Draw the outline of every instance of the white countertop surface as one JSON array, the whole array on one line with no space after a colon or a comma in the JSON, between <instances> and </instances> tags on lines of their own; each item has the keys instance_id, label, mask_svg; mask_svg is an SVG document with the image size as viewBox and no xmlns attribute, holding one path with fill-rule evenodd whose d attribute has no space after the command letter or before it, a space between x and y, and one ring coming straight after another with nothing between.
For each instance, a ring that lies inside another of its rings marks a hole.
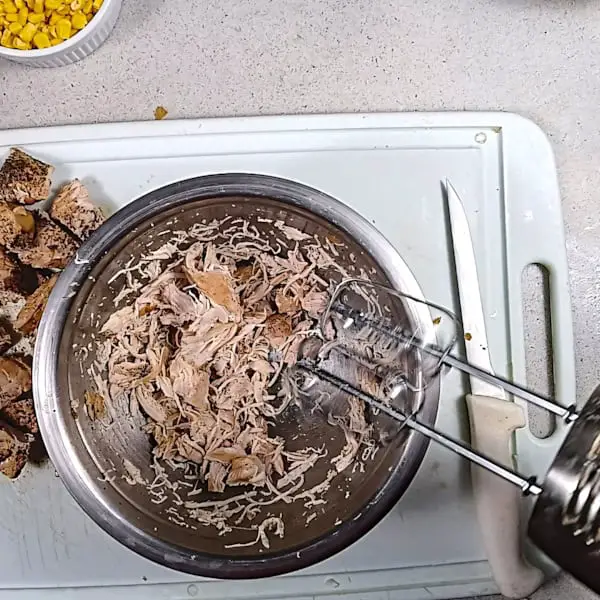
<instances>
[{"instance_id":1,"label":"white countertop surface","mask_svg":"<svg viewBox=\"0 0 600 600\"><path fill-rule=\"evenodd\" d=\"M597 358L600 348L600 321L597 317L600 298L600 112L597 107L600 96L600 8L594 2L558 0L470 0L438 2L313 0L204 0L200 3L181 0L125 0L122 15L109 41L94 54L76 65L59 69L32 70L0 60L0 128L152 119L155 107L162 104L173 118L266 114L424 110L503 110L516 112L535 120L549 135L556 154L563 197L573 301L579 400L586 398L600 378ZM535 600L588 600L594 596L563 576L534 595Z\"/></svg>"}]
</instances>

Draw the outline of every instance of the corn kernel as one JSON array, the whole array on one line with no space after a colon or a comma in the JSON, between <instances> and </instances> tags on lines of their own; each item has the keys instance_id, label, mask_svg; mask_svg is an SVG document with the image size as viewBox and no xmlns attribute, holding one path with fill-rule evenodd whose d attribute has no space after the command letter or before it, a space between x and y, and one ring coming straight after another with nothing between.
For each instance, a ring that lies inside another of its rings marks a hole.
<instances>
[{"instance_id":1,"label":"corn kernel","mask_svg":"<svg viewBox=\"0 0 600 600\"><path fill-rule=\"evenodd\" d=\"M103 0L93 0L93 7L96 11L99 10L103 3Z\"/></svg>"},{"instance_id":2,"label":"corn kernel","mask_svg":"<svg viewBox=\"0 0 600 600\"><path fill-rule=\"evenodd\" d=\"M68 14L69 13L69 9L68 6L63 5L57 9L56 12L61 15L64 16Z\"/></svg>"},{"instance_id":3,"label":"corn kernel","mask_svg":"<svg viewBox=\"0 0 600 600\"><path fill-rule=\"evenodd\" d=\"M18 9L22 8L26 5L25 4L24 0L13 0L14 3L17 8Z\"/></svg>"},{"instance_id":4,"label":"corn kernel","mask_svg":"<svg viewBox=\"0 0 600 600\"><path fill-rule=\"evenodd\" d=\"M18 22L18 15L13 13L8 13L10 14L5 15L4 20L10 23L13 22Z\"/></svg>"},{"instance_id":5,"label":"corn kernel","mask_svg":"<svg viewBox=\"0 0 600 600\"><path fill-rule=\"evenodd\" d=\"M41 23L39 27L38 32L44 33L48 33L49 27L46 23Z\"/></svg>"},{"instance_id":6,"label":"corn kernel","mask_svg":"<svg viewBox=\"0 0 600 600\"><path fill-rule=\"evenodd\" d=\"M30 13L28 16L28 21L31 23L38 24L44 21L45 20L45 16L42 12L42 14L36 13Z\"/></svg>"},{"instance_id":7,"label":"corn kernel","mask_svg":"<svg viewBox=\"0 0 600 600\"><path fill-rule=\"evenodd\" d=\"M83 10L83 11L85 14L89 14L92 12L93 4L92 0L87 0L84 5Z\"/></svg>"},{"instance_id":8,"label":"corn kernel","mask_svg":"<svg viewBox=\"0 0 600 600\"><path fill-rule=\"evenodd\" d=\"M23 26L19 23L18 22L14 22L9 24L8 29L12 34L16 34L20 32Z\"/></svg>"},{"instance_id":9,"label":"corn kernel","mask_svg":"<svg viewBox=\"0 0 600 600\"><path fill-rule=\"evenodd\" d=\"M55 25L50 25L48 29L48 32L51 38L56 38L58 37Z\"/></svg>"},{"instance_id":10,"label":"corn kernel","mask_svg":"<svg viewBox=\"0 0 600 600\"><path fill-rule=\"evenodd\" d=\"M81 0L73 0L70 4L71 11L76 12L82 9L83 3Z\"/></svg>"},{"instance_id":11,"label":"corn kernel","mask_svg":"<svg viewBox=\"0 0 600 600\"><path fill-rule=\"evenodd\" d=\"M72 27L71 22L67 19L62 19L57 22L56 26L57 36L62 39L67 39L71 37L72 33Z\"/></svg>"},{"instance_id":12,"label":"corn kernel","mask_svg":"<svg viewBox=\"0 0 600 600\"><path fill-rule=\"evenodd\" d=\"M50 39L46 33L37 33L33 39L33 44L39 49L41 49L50 47Z\"/></svg>"},{"instance_id":13,"label":"corn kernel","mask_svg":"<svg viewBox=\"0 0 600 600\"><path fill-rule=\"evenodd\" d=\"M26 0L27 7L31 10L33 10L34 4L34 0Z\"/></svg>"},{"instance_id":14,"label":"corn kernel","mask_svg":"<svg viewBox=\"0 0 600 600\"><path fill-rule=\"evenodd\" d=\"M6 14L15 14L19 11L18 10L16 6L13 2L8 1L8 2L5 1L3 6Z\"/></svg>"},{"instance_id":15,"label":"corn kernel","mask_svg":"<svg viewBox=\"0 0 600 600\"><path fill-rule=\"evenodd\" d=\"M38 13L43 13L44 11L44 7L43 0L34 0L34 5L33 12Z\"/></svg>"},{"instance_id":16,"label":"corn kernel","mask_svg":"<svg viewBox=\"0 0 600 600\"><path fill-rule=\"evenodd\" d=\"M23 27L27 22L29 12L27 6L19 10L18 19L18 21Z\"/></svg>"},{"instance_id":17,"label":"corn kernel","mask_svg":"<svg viewBox=\"0 0 600 600\"><path fill-rule=\"evenodd\" d=\"M86 16L82 12L77 12L71 16L71 22L74 29L81 30L86 26L87 22Z\"/></svg>"},{"instance_id":18,"label":"corn kernel","mask_svg":"<svg viewBox=\"0 0 600 600\"><path fill-rule=\"evenodd\" d=\"M50 42L51 46L56 46L64 42L60 39L52 39Z\"/></svg>"},{"instance_id":19,"label":"corn kernel","mask_svg":"<svg viewBox=\"0 0 600 600\"><path fill-rule=\"evenodd\" d=\"M61 19L61 15L57 14L59 13L54 12L50 17L49 22L50 25L54 25Z\"/></svg>"},{"instance_id":20,"label":"corn kernel","mask_svg":"<svg viewBox=\"0 0 600 600\"><path fill-rule=\"evenodd\" d=\"M37 30L37 25L31 23L27 23L19 33L19 37L22 41L27 43L31 42Z\"/></svg>"},{"instance_id":21,"label":"corn kernel","mask_svg":"<svg viewBox=\"0 0 600 600\"><path fill-rule=\"evenodd\" d=\"M29 42L24 41L20 38L19 37L15 37L13 41L13 46L15 49L24 50L30 50L32 46Z\"/></svg>"},{"instance_id":22,"label":"corn kernel","mask_svg":"<svg viewBox=\"0 0 600 600\"><path fill-rule=\"evenodd\" d=\"M8 29L5 29L0 38L0 45L5 46L3 47L11 48L12 46L12 39L13 39L12 35Z\"/></svg>"}]
</instances>

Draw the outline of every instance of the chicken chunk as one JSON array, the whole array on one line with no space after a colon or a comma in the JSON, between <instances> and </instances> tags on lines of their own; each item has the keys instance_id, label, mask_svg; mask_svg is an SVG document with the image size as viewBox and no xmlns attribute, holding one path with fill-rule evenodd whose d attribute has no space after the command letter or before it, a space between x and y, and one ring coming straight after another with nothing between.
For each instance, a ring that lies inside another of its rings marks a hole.
<instances>
[{"instance_id":1,"label":"chicken chunk","mask_svg":"<svg viewBox=\"0 0 600 600\"><path fill-rule=\"evenodd\" d=\"M33 238L35 227L35 220L32 212L22 206L15 206L6 202L0 201L0 244L9 247L19 243L25 243Z\"/></svg>"},{"instance_id":2,"label":"chicken chunk","mask_svg":"<svg viewBox=\"0 0 600 600\"><path fill-rule=\"evenodd\" d=\"M0 200L8 202L23 204L30 204L47 199L49 193L52 175L54 167L32 157L18 148L11 148L9 154L0 170Z\"/></svg>"},{"instance_id":3,"label":"chicken chunk","mask_svg":"<svg viewBox=\"0 0 600 600\"><path fill-rule=\"evenodd\" d=\"M27 461L29 453L31 442L30 436L15 429L4 422L0 421L0 472L10 479L15 479L22 471Z\"/></svg>"},{"instance_id":4,"label":"chicken chunk","mask_svg":"<svg viewBox=\"0 0 600 600\"><path fill-rule=\"evenodd\" d=\"M34 408L34 403L32 398L21 398L23 399L14 400L8 403L0 412L0 418L15 428L27 433L34 435L39 433L39 428Z\"/></svg>"},{"instance_id":5,"label":"chicken chunk","mask_svg":"<svg viewBox=\"0 0 600 600\"><path fill-rule=\"evenodd\" d=\"M2 409L10 402L16 399L26 392L30 391L32 386L31 373L31 368L18 358L11 357L9 358L0 358L0 409Z\"/></svg>"},{"instance_id":6,"label":"chicken chunk","mask_svg":"<svg viewBox=\"0 0 600 600\"><path fill-rule=\"evenodd\" d=\"M57 280L59 275L55 274L36 289L32 295L28 297L25 304L19 312L15 321L15 327L23 333L28 334L33 332L37 329L44 311L51 292Z\"/></svg>"},{"instance_id":7,"label":"chicken chunk","mask_svg":"<svg viewBox=\"0 0 600 600\"><path fill-rule=\"evenodd\" d=\"M64 231L45 214L37 213L35 237L30 244L21 243L11 248L17 255L22 262L35 268L49 268L60 269L65 268L76 252L78 245L75 239Z\"/></svg>"},{"instance_id":8,"label":"chicken chunk","mask_svg":"<svg viewBox=\"0 0 600 600\"><path fill-rule=\"evenodd\" d=\"M84 240L105 221L105 217L101 210L91 202L87 189L79 180L75 179L62 187L54 198L50 212L50 217L63 225L77 237Z\"/></svg>"}]
</instances>

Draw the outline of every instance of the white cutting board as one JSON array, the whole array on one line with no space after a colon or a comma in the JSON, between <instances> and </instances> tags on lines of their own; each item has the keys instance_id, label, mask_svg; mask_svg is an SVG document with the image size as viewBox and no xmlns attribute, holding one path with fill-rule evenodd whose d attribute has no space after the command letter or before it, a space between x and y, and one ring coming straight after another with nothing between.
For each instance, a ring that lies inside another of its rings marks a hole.
<instances>
[{"instance_id":1,"label":"white cutting board","mask_svg":"<svg viewBox=\"0 0 600 600\"><path fill-rule=\"evenodd\" d=\"M408 113L169 121L0 131L0 157L15 144L56 165L55 184L74 177L83 179L96 199L113 211L148 190L184 178L218 172L253 172L291 178L329 193L370 219L400 251L429 299L458 310L440 182L449 177L466 206L475 246L493 363L498 373L526 380L520 293L521 270L530 262L544 263L551 272L554 346L556 350L556 384L558 400L569 404L574 396L573 345L561 208L554 162L548 140L534 124L515 115L496 113ZM468 468L455 456L433 445L409 491L388 517L365 538L334 558L296 574L261 581L223 582L190 577L155 565L117 544L87 518L65 491L51 466L28 469L16 483L0 480L0 598L106 598L109 592L123 598L315 598L340 593L356 600L399 600L459 597L496 592L482 549L470 491ZM526 430L517 434L519 468L525 473L543 475L563 436L560 423L553 437L539 441ZM466 392L457 373L449 373L444 380L437 426L458 437L467 431L462 395Z\"/></svg>"}]
</instances>

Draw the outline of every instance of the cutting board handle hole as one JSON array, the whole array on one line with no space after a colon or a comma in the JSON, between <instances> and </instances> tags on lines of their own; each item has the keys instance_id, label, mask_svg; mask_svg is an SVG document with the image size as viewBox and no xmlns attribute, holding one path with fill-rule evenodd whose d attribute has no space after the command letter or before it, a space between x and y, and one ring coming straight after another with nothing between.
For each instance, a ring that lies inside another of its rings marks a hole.
<instances>
[{"instance_id":1,"label":"cutting board handle hole","mask_svg":"<svg viewBox=\"0 0 600 600\"><path fill-rule=\"evenodd\" d=\"M550 306L550 279L548 270L542 265L535 263L527 265L522 271L521 278L523 322L527 324L525 328L525 341L526 377L528 387L554 398L555 383L553 366L552 329ZM529 429L534 436L541 439L551 436L556 426L555 417L550 413L529 403L528 408L528 417Z\"/></svg>"}]
</instances>

